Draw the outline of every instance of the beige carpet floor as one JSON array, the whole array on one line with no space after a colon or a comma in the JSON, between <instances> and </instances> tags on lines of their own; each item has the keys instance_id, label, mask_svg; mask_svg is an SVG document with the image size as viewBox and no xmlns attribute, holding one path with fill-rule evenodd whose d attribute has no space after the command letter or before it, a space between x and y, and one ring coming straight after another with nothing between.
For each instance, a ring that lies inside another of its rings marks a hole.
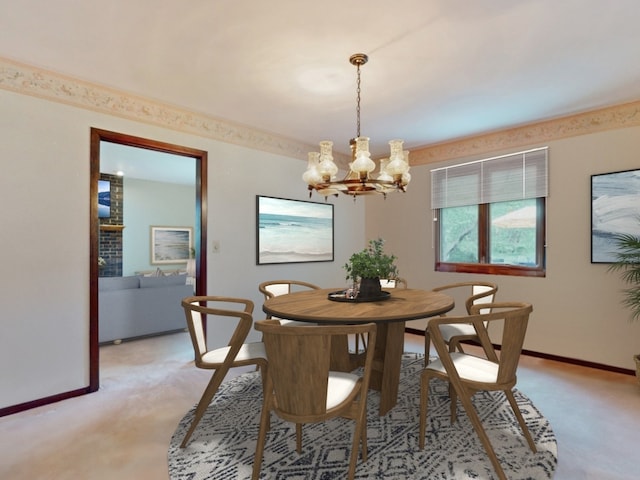
<instances>
[{"instance_id":1,"label":"beige carpet floor","mask_svg":"<svg viewBox=\"0 0 640 480\"><path fill-rule=\"evenodd\" d=\"M170 439L179 421L197 401L210 377L210 373L193 368L191 344L185 332L101 348L101 389L96 393L0 418L0 480L159 480L168 478L167 451ZM636 480L640 470L637 449L640 439L640 390L634 377L532 358L524 357L521 363L518 388L524 392L550 421L557 438L559 461L555 479ZM407 335L405 345L407 351L422 351L422 337Z\"/></svg>"}]
</instances>

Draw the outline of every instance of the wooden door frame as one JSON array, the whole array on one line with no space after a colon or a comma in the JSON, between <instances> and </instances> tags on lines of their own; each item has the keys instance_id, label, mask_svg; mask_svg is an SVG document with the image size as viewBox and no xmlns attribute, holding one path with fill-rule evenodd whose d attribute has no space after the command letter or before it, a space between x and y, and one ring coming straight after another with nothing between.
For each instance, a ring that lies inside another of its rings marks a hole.
<instances>
[{"instance_id":1,"label":"wooden door frame","mask_svg":"<svg viewBox=\"0 0 640 480\"><path fill-rule=\"evenodd\" d=\"M90 379L88 392L93 392L99 390L99 352L98 279L99 273L98 260L99 250L98 185L98 180L100 172L100 143L104 141L188 157L196 159L196 173L195 177L196 195L196 220L194 235L196 258L196 295L204 295L207 290L206 282L207 278L207 168L208 159L206 151L186 147L95 128L91 128L90 145L90 280L90 316L89 333Z\"/></svg>"}]
</instances>

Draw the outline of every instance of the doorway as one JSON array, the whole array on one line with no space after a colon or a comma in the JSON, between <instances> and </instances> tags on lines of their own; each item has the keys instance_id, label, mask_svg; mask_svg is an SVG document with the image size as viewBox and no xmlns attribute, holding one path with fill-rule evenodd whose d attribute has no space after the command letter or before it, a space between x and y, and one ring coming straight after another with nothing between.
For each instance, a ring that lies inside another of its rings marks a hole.
<instances>
[{"instance_id":1,"label":"doorway","mask_svg":"<svg viewBox=\"0 0 640 480\"><path fill-rule=\"evenodd\" d=\"M90 327L89 332L90 374L89 391L93 392L99 389L99 349L98 278L100 274L99 254L100 230L98 194L98 181L101 176L101 163L100 159L101 147L108 143L148 150L183 157L191 162L195 161L195 215L193 233L193 242L195 261L195 295L203 295L206 290L206 255L207 211L206 207L207 191L207 152L186 147L99 129L91 128L90 162L90 227ZM118 231L118 227L111 226L110 231Z\"/></svg>"}]
</instances>

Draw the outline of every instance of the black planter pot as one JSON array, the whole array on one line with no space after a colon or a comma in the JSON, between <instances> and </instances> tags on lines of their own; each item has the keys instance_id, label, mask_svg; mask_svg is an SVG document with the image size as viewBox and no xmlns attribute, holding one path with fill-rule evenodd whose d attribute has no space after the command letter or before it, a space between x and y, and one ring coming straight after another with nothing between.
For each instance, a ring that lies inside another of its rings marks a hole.
<instances>
[{"instance_id":1,"label":"black planter pot","mask_svg":"<svg viewBox=\"0 0 640 480\"><path fill-rule=\"evenodd\" d=\"M360 282L358 298L373 298L380 297L382 293L380 282L380 280L377 276L376 278L362 278Z\"/></svg>"}]
</instances>

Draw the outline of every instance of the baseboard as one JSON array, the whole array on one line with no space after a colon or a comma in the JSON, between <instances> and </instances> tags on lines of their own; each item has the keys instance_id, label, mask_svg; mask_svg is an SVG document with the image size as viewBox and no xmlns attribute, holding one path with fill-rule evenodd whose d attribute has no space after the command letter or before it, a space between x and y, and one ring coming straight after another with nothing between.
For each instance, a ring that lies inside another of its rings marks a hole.
<instances>
[{"instance_id":1,"label":"baseboard","mask_svg":"<svg viewBox=\"0 0 640 480\"><path fill-rule=\"evenodd\" d=\"M634 376L637 372L633 369L627 369L583 360L532 351L523 349L522 354L533 357L581 366L591 368L617 373ZM405 332L424 336L424 331L419 329L405 328ZM500 345L494 345L495 349L499 349ZM474 344L471 342L462 342L465 343Z\"/></svg>"},{"instance_id":2,"label":"baseboard","mask_svg":"<svg viewBox=\"0 0 640 480\"><path fill-rule=\"evenodd\" d=\"M88 387L62 393L47 397L27 402L20 404L2 408L0 408L0 417L6 416L53 403L91 393L91 391Z\"/></svg>"},{"instance_id":3,"label":"baseboard","mask_svg":"<svg viewBox=\"0 0 640 480\"><path fill-rule=\"evenodd\" d=\"M185 326L185 328L175 329L166 331L158 332L137 336L111 340L102 342L98 342L100 347L110 345L118 345L125 342L141 340L143 339L172 334L183 332L188 332L188 330Z\"/></svg>"}]
</instances>

